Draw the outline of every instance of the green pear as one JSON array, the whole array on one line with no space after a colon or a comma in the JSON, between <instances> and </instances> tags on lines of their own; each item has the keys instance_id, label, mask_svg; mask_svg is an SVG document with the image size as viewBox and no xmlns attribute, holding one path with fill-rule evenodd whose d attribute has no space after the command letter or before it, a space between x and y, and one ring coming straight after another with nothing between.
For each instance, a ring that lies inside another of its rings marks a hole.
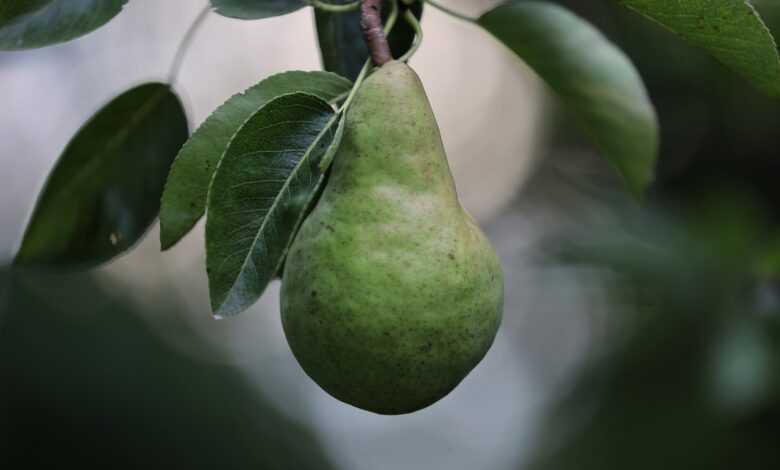
<instances>
[{"instance_id":1,"label":"green pear","mask_svg":"<svg viewBox=\"0 0 780 470\"><path fill-rule=\"evenodd\" d=\"M303 224L287 256L281 294L281 308L284 331L292 351L306 373L333 397L363 409L382 414L406 414L433 404L453 390L487 353L499 328L503 306L503 273L494 249L468 213L460 205L436 121L419 77L403 62L389 62L371 75L358 91L346 117L345 133L333 164L330 179L316 207Z\"/></svg>"}]
</instances>

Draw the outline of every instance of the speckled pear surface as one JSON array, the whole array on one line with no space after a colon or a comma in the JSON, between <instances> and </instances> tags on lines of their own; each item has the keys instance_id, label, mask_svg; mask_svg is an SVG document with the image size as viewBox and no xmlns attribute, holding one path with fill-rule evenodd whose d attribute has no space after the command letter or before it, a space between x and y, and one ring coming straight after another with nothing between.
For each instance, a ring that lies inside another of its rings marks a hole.
<instances>
[{"instance_id":1,"label":"speckled pear surface","mask_svg":"<svg viewBox=\"0 0 780 470\"><path fill-rule=\"evenodd\" d=\"M390 62L375 72L362 84L348 113L344 137L333 164L330 180L318 204L302 226L287 256L281 295L282 322L289 345L305 372L332 396L360 408L382 414L404 414L424 408L448 394L485 356L499 327L503 305L503 276L498 259L488 240L459 203L436 121L420 80L412 69L400 62Z\"/></svg>"}]
</instances>

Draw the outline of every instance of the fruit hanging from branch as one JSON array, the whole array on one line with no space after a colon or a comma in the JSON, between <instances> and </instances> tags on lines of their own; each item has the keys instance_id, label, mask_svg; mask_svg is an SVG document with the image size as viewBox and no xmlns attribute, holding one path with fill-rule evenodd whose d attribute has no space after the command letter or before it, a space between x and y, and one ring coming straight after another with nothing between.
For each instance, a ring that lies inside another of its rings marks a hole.
<instances>
[{"instance_id":1,"label":"fruit hanging from branch","mask_svg":"<svg viewBox=\"0 0 780 470\"><path fill-rule=\"evenodd\" d=\"M307 374L334 397L361 408L383 414L409 413L430 405L449 393L486 354L500 325L503 303L503 278L501 265L490 243L459 202L434 114L418 76L407 64L393 61L382 66L363 83L346 117L345 134L333 164L328 185L312 214L306 219L291 248L284 272L281 297L282 321L290 347Z\"/></svg>"}]
</instances>

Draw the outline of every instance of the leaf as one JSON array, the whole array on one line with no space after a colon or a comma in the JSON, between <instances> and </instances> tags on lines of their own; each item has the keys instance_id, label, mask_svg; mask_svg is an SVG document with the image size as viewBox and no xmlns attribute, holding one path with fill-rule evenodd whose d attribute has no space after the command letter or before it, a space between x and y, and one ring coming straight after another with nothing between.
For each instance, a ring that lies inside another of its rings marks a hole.
<instances>
[{"instance_id":1,"label":"leaf","mask_svg":"<svg viewBox=\"0 0 780 470\"><path fill-rule=\"evenodd\" d=\"M324 177L319 165L323 156L332 145L339 145L334 140L334 126L339 119L330 105L316 96L300 92L278 97L256 112L243 126L231 143L214 177L209 193L206 229L207 269L213 313L218 316L234 315L249 307L259 298L282 264L291 241Z\"/></svg>"},{"instance_id":2,"label":"leaf","mask_svg":"<svg viewBox=\"0 0 780 470\"><path fill-rule=\"evenodd\" d=\"M591 25L563 8L553 4L525 1L514 1L502 5L480 17L478 23L504 43L540 75L543 80L556 92L563 103L576 117L584 130L622 175L631 191L638 197L652 180L659 146L659 134L657 117L638 72L626 56Z\"/></svg>"},{"instance_id":3,"label":"leaf","mask_svg":"<svg viewBox=\"0 0 780 470\"><path fill-rule=\"evenodd\" d=\"M301 0L210 0L213 7L218 14L231 18L248 20L259 19L283 15L296 11L308 5L307 1Z\"/></svg>"},{"instance_id":4,"label":"leaf","mask_svg":"<svg viewBox=\"0 0 780 470\"><path fill-rule=\"evenodd\" d=\"M216 168L226 151L231 140L250 116L273 99L284 94L296 92L306 92L329 102L349 93L352 83L337 75L325 72L306 72L294 71L271 76L245 91L232 97L215 111L193 134L181 150L174 163L163 194L161 212L161 243L163 250L170 248L189 232L205 212L208 189Z\"/></svg>"},{"instance_id":5,"label":"leaf","mask_svg":"<svg viewBox=\"0 0 780 470\"><path fill-rule=\"evenodd\" d=\"M107 23L121 11L127 0L36 0L32 2L18 2L17 5L4 7L0 15L7 15L8 21L0 21L0 50L16 50L42 47L71 40L91 32Z\"/></svg>"},{"instance_id":6,"label":"leaf","mask_svg":"<svg viewBox=\"0 0 780 470\"><path fill-rule=\"evenodd\" d=\"M330 13L315 9L315 18L320 49L324 67L327 70L355 80L368 57L368 50L364 42L360 26L360 12L338 13ZM411 47L415 34L413 29L399 16L398 22L389 36L389 40L394 57L400 57ZM419 19L422 14L422 2L417 2L410 7L401 4L401 13L407 8L411 8ZM383 10L383 18L386 18L390 10L389 5L386 1ZM339 0L331 3L348 3L352 0Z\"/></svg>"},{"instance_id":7,"label":"leaf","mask_svg":"<svg viewBox=\"0 0 780 470\"><path fill-rule=\"evenodd\" d=\"M773 97L780 97L780 59L774 38L756 10L747 0L688 0L683 2L676 0L616 0L620 4L653 20L674 32L693 45L705 50L719 61L748 79L759 89Z\"/></svg>"},{"instance_id":8,"label":"leaf","mask_svg":"<svg viewBox=\"0 0 780 470\"><path fill-rule=\"evenodd\" d=\"M330 13L315 9L315 22L323 66L325 70L337 73L354 81L359 74L368 56L368 52L362 37L359 21L360 12L336 13Z\"/></svg>"},{"instance_id":9,"label":"leaf","mask_svg":"<svg viewBox=\"0 0 780 470\"><path fill-rule=\"evenodd\" d=\"M54 0L36 0L18 1L0 0L0 25L5 24L18 17L34 11L53 1Z\"/></svg>"},{"instance_id":10,"label":"leaf","mask_svg":"<svg viewBox=\"0 0 780 470\"><path fill-rule=\"evenodd\" d=\"M187 138L188 131L186 117L180 101L166 84L150 83L129 90L113 100L86 123L69 143L50 175L36 205L15 262L22 265L39 264L66 266L96 265L117 256L138 241L158 214L160 197L168 170L178 150Z\"/></svg>"}]
</instances>

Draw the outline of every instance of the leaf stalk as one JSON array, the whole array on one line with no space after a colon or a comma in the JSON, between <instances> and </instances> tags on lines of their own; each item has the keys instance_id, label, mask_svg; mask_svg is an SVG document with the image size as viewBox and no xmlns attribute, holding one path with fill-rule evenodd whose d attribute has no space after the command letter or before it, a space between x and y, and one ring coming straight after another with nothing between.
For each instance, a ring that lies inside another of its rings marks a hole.
<instances>
[{"instance_id":1,"label":"leaf stalk","mask_svg":"<svg viewBox=\"0 0 780 470\"><path fill-rule=\"evenodd\" d=\"M400 58L397 60L404 62L408 62L412 58L419 48L423 39L423 32L419 21L412 11L411 9L407 9L404 14L404 19L413 29L415 33L415 37L412 45L408 51Z\"/></svg>"},{"instance_id":2,"label":"leaf stalk","mask_svg":"<svg viewBox=\"0 0 780 470\"><path fill-rule=\"evenodd\" d=\"M211 9L209 5L208 5L202 9L202 10L190 26L183 37L176 51L170 70L168 78L168 82L171 86L177 81L184 57L189 48L196 33L207 17Z\"/></svg>"}]
</instances>

